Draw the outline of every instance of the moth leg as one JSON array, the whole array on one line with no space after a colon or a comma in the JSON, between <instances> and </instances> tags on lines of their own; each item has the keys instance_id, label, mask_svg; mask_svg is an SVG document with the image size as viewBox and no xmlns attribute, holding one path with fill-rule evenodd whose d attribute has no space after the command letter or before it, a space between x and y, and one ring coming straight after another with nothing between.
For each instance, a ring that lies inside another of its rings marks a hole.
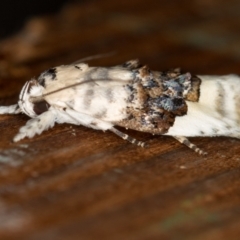
<instances>
[{"instance_id":1,"label":"moth leg","mask_svg":"<svg viewBox=\"0 0 240 240\"><path fill-rule=\"evenodd\" d=\"M113 127L110 129L108 129L123 139L129 141L129 142L138 146L145 147L145 143L141 141L139 141L133 138L126 134L125 134Z\"/></svg>"},{"instance_id":2,"label":"moth leg","mask_svg":"<svg viewBox=\"0 0 240 240\"><path fill-rule=\"evenodd\" d=\"M32 138L33 136L37 134L41 134L43 131L48 129L54 126L56 118L56 117L53 111L46 111L37 117L29 120L30 121L27 121L26 125L20 128L19 133L14 137L13 141L16 142L26 137Z\"/></svg>"},{"instance_id":3,"label":"moth leg","mask_svg":"<svg viewBox=\"0 0 240 240\"><path fill-rule=\"evenodd\" d=\"M191 149L192 149L200 155L205 155L208 153L206 152L205 152L199 148L194 144L191 143L186 137L182 136L172 136L181 143L185 145Z\"/></svg>"},{"instance_id":4,"label":"moth leg","mask_svg":"<svg viewBox=\"0 0 240 240\"><path fill-rule=\"evenodd\" d=\"M21 109L20 109L18 104L13 104L15 105L5 106L0 106L0 114L17 114L21 113Z\"/></svg>"}]
</instances>

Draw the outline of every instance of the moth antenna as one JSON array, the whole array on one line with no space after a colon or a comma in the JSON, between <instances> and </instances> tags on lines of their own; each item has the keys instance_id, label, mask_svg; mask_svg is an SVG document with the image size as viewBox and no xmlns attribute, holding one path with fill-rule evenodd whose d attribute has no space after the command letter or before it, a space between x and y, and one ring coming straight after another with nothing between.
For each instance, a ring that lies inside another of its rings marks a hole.
<instances>
[{"instance_id":1,"label":"moth antenna","mask_svg":"<svg viewBox=\"0 0 240 240\"><path fill-rule=\"evenodd\" d=\"M205 155L208 153L206 152L205 152L199 148L194 144L191 143L186 137L182 136L172 136L181 143L185 145L191 149L192 149L200 155Z\"/></svg>"},{"instance_id":2,"label":"moth antenna","mask_svg":"<svg viewBox=\"0 0 240 240\"><path fill-rule=\"evenodd\" d=\"M144 147L147 145L144 142L136 140L136 139L129 136L130 135L125 134L122 132L113 127L114 128L108 129L123 139L129 141L129 142L138 146Z\"/></svg>"},{"instance_id":3,"label":"moth antenna","mask_svg":"<svg viewBox=\"0 0 240 240\"><path fill-rule=\"evenodd\" d=\"M103 58L112 56L117 53L115 52L117 51L112 51L112 52L101 54L99 54L91 56L86 57L78 60L70 64L71 65L73 65L81 63L85 61L89 61L95 59Z\"/></svg>"}]
</instances>

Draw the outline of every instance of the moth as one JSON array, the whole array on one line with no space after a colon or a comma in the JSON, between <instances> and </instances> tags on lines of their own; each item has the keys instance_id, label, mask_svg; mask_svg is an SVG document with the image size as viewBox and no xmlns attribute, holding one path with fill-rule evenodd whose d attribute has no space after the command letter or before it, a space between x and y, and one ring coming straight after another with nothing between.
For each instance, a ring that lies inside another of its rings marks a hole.
<instances>
[{"instance_id":1,"label":"moth","mask_svg":"<svg viewBox=\"0 0 240 240\"><path fill-rule=\"evenodd\" d=\"M126 140L140 146L144 146L144 142L138 141L114 127L118 126L143 132L172 136L179 141L200 154L205 154L205 152L189 141L186 137L203 137L224 136L240 138L240 78L236 75L214 76L195 76L188 72L183 73L178 69L172 69L164 72L150 70L147 66L141 65L138 60L131 60L121 65L110 67L91 67L83 62L51 68L41 74L38 78L27 81L21 90L18 103L14 105L0 107L0 114L16 114L23 113L32 118L22 127L12 141L16 142L26 137L32 138L33 136L53 127L55 123L66 123L80 125L99 130L109 130Z\"/></svg>"}]
</instances>

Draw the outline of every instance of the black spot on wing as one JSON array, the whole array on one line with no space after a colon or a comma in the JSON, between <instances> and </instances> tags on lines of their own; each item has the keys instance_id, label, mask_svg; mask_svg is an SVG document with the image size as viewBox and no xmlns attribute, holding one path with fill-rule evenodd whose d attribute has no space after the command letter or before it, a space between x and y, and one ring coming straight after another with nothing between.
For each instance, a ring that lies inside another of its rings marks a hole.
<instances>
[{"instance_id":1,"label":"black spot on wing","mask_svg":"<svg viewBox=\"0 0 240 240\"><path fill-rule=\"evenodd\" d=\"M57 80L57 75L56 71L57 72L56 68L51 68L41 74L38 79L38 83L42 86L45 87L46 85L46 80Z\"/></svg>"},{"instance_id":2,"label":"black spot on wing","mask_svg":"<svg viewBox=\"0 0 240 240\"><path fill-rule=\"evenodd\" d=\"M47 69L49 70L45 71L45 76L47 76L51 77L52 80L56 80L56 68L50 68L52 69Z\"/></svg>"}]
</instances>

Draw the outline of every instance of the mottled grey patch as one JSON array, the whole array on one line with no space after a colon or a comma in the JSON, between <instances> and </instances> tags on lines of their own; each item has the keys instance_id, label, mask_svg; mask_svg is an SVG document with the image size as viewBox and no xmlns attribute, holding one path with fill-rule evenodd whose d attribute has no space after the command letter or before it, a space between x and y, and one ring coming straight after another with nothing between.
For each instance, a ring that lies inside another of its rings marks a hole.
<instances>
[{"instance_id":1,"label":"mottled grey patch","mask_svg":"<svg viewBox=\"0 0 240 240\"><path fill-rule=\"evenodd\" d=\"M88 89L87 91L86 89L85 95L83 97L83 101L85 108L89 108L91 104L94 94L94 90L92 89Z\"/></svg>"},{"instance_id":2,"label":"mottled grey patch","mask_svg":"<svg viewBox=\"0 0 240 240\"><path fill-rule=\"evenodd\" d=\"M200 131L200 135L204 135L206 133L204 131Z\"/></svg>"},{"instance_id":3,"label":"mottled grey patch","mask_svg":"<svg viewBox=\"0 0 240 240\"><path fill-rule=\"evenodd\" d=\"M223 87L221 82L217 82L217 86L218 86L217 90L218 92L218 96L216 98L216 103L215 101L216 106L216 110L221 116L225 116L226 115L224 106L225 98L225 91Z\"/></svg>"}]
</instances>

